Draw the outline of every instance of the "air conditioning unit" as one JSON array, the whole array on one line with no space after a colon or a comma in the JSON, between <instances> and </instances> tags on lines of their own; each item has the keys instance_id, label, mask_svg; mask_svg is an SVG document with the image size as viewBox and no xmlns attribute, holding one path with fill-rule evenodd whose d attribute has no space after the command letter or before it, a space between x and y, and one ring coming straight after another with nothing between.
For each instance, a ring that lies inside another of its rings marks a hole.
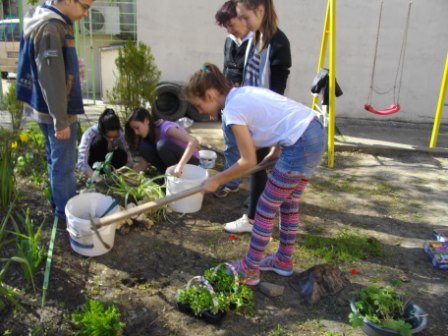
<instances>
[{"instance_id":1,"label":"air conditioning unit","mask_svg":"<svg viewBox=\"0 0 448 336\"><path fill-rule=\"evenodd\" d=\"M82 24L83 31L86 33L101 34L106 34L115 35L120 34L120 11L118 6L93 6L90 10L89 16L85 17Z\"/></svg>"}]
</instances>

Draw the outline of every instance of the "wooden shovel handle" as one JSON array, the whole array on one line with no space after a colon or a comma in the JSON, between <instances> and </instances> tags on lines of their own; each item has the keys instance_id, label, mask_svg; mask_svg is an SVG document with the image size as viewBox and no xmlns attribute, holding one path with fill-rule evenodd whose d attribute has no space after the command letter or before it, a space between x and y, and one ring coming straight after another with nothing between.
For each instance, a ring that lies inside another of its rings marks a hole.
<instances>
[{"instance_id":1,"label":"wooden shovel handle","mask_svg":"<svg viewBox=\"0 0 448 336\"><path fill-rule=\"evenodd\" d=\"M97 227L95 228L112 224L115 222L130 218L145 212L159 208L165 205L184 198L200 192L202 192L203 184L190 188L169 196L152 201L144 203L132 208L117 212L108 216L100 218L96 218L92 220L92 227ZM243 176L252 174L269 168L273 166L275 162L269 162L257 165L242 175Z\"/></svg>"}]
</instances>

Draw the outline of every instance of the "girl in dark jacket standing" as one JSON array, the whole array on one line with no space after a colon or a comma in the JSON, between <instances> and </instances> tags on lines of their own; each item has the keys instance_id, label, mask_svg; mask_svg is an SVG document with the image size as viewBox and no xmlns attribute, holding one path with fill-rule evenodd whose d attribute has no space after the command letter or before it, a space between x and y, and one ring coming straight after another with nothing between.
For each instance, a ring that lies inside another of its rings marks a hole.
<instances>
[{"instance_id":1,"label":"girl in dark jacket standing","mask_svg":"<svg viewBox=\"0 0 448 336\"><path fill-rule=\"evenodd\" d=\"M283 95L285 90L288 77L290 72L291 62L291 53L289 40L286 36L278 27L278 19L274 5L273 0L234 0L237 12L239 18L254 34L246 50L245 62L243 76L243 86L254 86L267 88L279 94ZM251 232L253 225L257 203L267 181L267 174L265 170L251 175L250 180L250 188L249 205L247 213L235 221L227 223L224 227L226 231L234 233ZM261 148L257 150L257 159L259 163L269 152L269 148ZM230 124L228 127L230 132Z\"/></svg>"}]
</instances>

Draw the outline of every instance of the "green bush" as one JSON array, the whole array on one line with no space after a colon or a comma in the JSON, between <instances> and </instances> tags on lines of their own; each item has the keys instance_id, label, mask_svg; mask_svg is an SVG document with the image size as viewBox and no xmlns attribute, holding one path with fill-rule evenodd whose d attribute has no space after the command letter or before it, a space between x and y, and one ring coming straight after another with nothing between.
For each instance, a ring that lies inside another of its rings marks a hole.
<instances>
[{"instance_id":1,"label":"green bush","mask_svg":"<svg viewBox=\"0 0 448 336\"><path fill-rule=\"evenodd\" d=\"M122 335L122 329L124 328L125 324L120 321L120 312L113 304L107 305L99 301L89 299L83 308L72 313L71 317L73 323L77 330L75 335L80 336L117 336Z\"/></svg>"},{"instance_id":2,"label":"green bush","mask_svg":"<svg viewBox=\"0 0 448 336\"><path fill-rule=\"evenodd\" d=\"M118 71L116 83L111 92L107 92L107 96L112 104L119 106L117 111L123 124L126 122L130 114L135 107L147 106L148 102L152 107L157 97L157 86L161 74L156 65L150 47L141 42L136 43L132 41L127 40L123 48L119 50L119 55L115 61Z\"/></svg>"},{"instance_id":3,"label":"green bush","mask_svg":"<svg viewBox=\"0 0 448 336\"><path fill-rule=\"evenodd\" d=\"M15 80L9 84L8 89L6 93L3 97L3 108L10 113L13 132L16 134L20 131L23 118L23 102L17 100L16 95L16 85Z\"/></svg>"},{"instance_id":4,"label":"green bush","mask_svg":"<svg viewBox=\"0 0 448 336\"><path fill-rule=\"evenodd\" d=\"M2 140L0 144L0 207L0 211L6 210L14 199L16 195L16 181L14 173L14 162L12 152L17 143L12 143L5 135L5 139Z\"/></svg>"}]
</instances>

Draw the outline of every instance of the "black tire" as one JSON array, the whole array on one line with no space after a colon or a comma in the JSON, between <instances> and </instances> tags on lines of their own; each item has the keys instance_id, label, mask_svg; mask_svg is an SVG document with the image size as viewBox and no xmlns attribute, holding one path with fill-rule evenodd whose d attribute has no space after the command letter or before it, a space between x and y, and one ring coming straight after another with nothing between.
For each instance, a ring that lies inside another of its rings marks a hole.
<instances>
[{"instance_id":1,"label":"black tire","mask_svg":"<svg viewBox=\"0 0 448 336\"><path fill-rule=\"evenodd\" d=\"M198 122L202 122L211 121L210 118L210 116L206 114L202 114L197 111L197 110L193 105L189 104L188 103L188 108L186 113L189 118L193 120Z\"/></svg>"},{"instance_id":2,"label":"black tire","mask_svg":"<svg viewBox=\"0 0 448 336\"><path fill-rule=\"evenodd\" d=\"M185 116L189 104L185 99L182 94L182 85L178 83L170 82L160 82L157 86L157 98L154 105L154 110L162 119L166 120L175 121Z\"/></svg>"},{"instance_id":3,"label":"black tire","mask_svg":"<svg viewBox=\"0 0 448 336\"><path fill-rule=\"evenodd\" d=\"M8 72L1 72L1 78L3 79L7 79L8 75Z\"/></svg>"}]
</instances>

